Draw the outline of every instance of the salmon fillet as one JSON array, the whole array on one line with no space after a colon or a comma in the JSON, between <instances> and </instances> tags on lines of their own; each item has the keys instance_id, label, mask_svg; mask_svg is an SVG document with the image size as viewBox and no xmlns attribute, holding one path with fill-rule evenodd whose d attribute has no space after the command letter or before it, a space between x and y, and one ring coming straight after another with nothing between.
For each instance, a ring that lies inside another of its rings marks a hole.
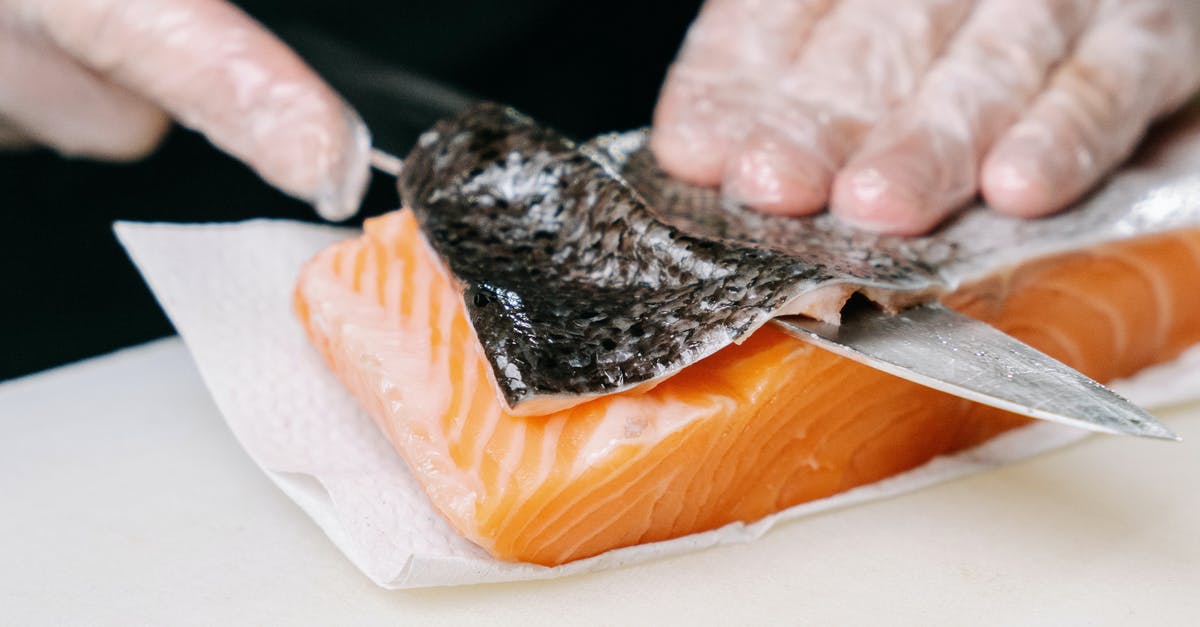
<instances>
[{"instance_id":1,"label":"salmon fillet","mask_svg":"<svg viewBox=\"0 0 1200 627\"><path fill-rule=\"evenodd\" d=\"M540 416L516 416L507 412L452 281L424 241L413 214L403 210L367 221L362 237L329 247L303 268L295 294L295 309L315 346L388 437L438 509L458 532L500 559L557 565L627 545L662 540L758 518L799 503L824 497L911 469L939 455L974 446L1029 419L950 396L850 361L766 327L654 387L612 395ZM952 307L990 323L1099 380L1109 380L1171 358L1200 339L1200 230L1139 238L1029 263L957 290L945 300Z\"/></svg>"}]
</instances>

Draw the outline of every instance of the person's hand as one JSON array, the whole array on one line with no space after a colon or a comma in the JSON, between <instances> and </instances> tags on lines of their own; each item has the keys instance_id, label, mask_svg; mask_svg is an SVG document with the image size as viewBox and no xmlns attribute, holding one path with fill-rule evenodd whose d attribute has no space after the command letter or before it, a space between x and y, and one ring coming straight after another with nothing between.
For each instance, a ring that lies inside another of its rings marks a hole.
<instances>
[{"instance_id":1,"label":"person's hand","mask_svg":"<svg viewBox=\"0 0 1200 627\"><path fill-rule=\"evenodd\" d=\"M724 193L764 211L792 215L809 214L827 207L846 222L876 231L911 234L928 231L980 192L992 209L1030 218L1058 211L1080 197L1131 152L1152 120L1180 106L1200 85L1200 2L1193 0L708 0L667 77L656 111L650 146L666 171L702 185L721 185Z\"/></svg>"},{"instance_id":2,"label":"person's hand","mask_svg":"<svg viewBox=\"0 0 1200 627\"><path fill-rule=\"evenodd\" d=\"M171 118L206 135L218 147L249 164L270 184L315 204L322 216L342 219L356 210L368 177L369 137L358 116L291 51L245 14L221 0L0 0L0 145L47 144L66 154L126 160L144 155L156 146Z\"/></svg>"}]
</instances>

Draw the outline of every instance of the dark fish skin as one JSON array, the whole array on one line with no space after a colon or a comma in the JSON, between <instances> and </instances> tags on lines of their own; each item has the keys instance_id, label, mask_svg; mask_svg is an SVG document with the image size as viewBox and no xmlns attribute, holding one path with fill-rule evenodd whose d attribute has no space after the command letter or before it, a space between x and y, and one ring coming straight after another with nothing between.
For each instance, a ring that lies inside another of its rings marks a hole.
<instances>
[{"instance_id":1,"label":"dark fish skin","mask_svg":"<svg viewBox=\"0 0 1200 627\"><path fill-rule=\"evenodd\" d=\"M799 255L748 242L692 236L662 220L600 154L580 147L506 107L482 103L438 124L423 136L406 160L400 183L403 200L416 213L428 240L461 285L468 314L507 401L513 408L534 397L602 395L663 377L753 332L792 298L815 287L842 279L926 289L933 279L925 268L885 254L843 256ZM858 251L867 249L848 239L846 248Z\"/></svg>"},{"instance_id":2,"label":"dark fish skin","mask_svg":"<svg viewBox=\"0 0 1200 627\"><path fill-rule=\"evenodd\" d=\"M928 300L976 276L1032 256L1159 230L1200 224L1200 204L1168 214L1152 202L1165 183L1186 183L1200 189L1197 177L1185 180L1200 158L1156 164L1152 175L1120 176L1080 209L1052 219L1030 222L1006 218L978 206L930 236L914 238L875 235L846 227L827 214L801 219L762 215L722 199L717 191L697 188L665 177L645 147L645 132L606 135L579 146L501 104L481 103L443 121L423 135L407 158L400 179L401 198L416 215L427 239L460 284L469 317L508 405L516 411L546 400L566 406L661 379L747 335L786 309L795 298L829 286L849 286L890 309Z\"/></svg>"}]
</instances>

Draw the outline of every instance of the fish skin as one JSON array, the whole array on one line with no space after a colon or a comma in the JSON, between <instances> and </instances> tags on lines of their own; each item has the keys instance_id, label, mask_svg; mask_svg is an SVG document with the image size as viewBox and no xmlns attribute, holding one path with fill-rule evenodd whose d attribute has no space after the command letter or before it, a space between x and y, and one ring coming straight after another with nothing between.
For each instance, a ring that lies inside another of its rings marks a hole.
<instances>
[{"instance_id":1,"label":"fish skin","mask_svg":"<svg viewBox=\"0 0 1200 627\"><path fill-rule=\"evenodd\" d=\"M1200 225L1200 207L1162 196L1164 190L1200 192L1200 178L1191 172L1200 160L1198 141L1148 167L1133 166L1073 211L1040 221L1021 221L975 206L931 236L911 238L874 234L851 229L827 214L806 218L770 217L733 204L713 191L666 178L645 147L645 131L606 135L580 146L504 106L483 102L441 122L423 136L406 159L400 182L402 200L415 212L426 238L455 278L500 392L514 413L542 414L661 380L732 343L740 342L776 315L812 313L791 304L809 301L820 290L860 293L892 310L935 298L972 279L1029 258L1135 236Z\"/></svg>"},{"instance_id":2,"label":"fish skin","mask_svg":"<svg viewBox=\"0 0 1200 627\"><path fill-rule=\"evenodd\" d=\"M637 192L563 137L502 106L480 105L434 127L406 159L400 185L403 197L417 216L428 240L460 284L469 316L508 404L515 408L534 397L560 397L567 406L591 396L622 391L651 380L662 378L750 334L805 286L829 281L830 272L778 251L735 243L691 237L657 219Z\"/></svg>"}]
</instances>

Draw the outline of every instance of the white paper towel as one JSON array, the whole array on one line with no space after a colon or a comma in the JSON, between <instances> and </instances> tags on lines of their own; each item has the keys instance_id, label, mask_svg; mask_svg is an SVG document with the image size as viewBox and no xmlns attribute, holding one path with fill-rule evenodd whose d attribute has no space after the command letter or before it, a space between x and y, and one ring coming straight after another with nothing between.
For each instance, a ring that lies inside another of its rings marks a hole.
<instances>
[{"instance_id":1,"label":"white paper towel","mask_svg":"<svg viewBox=\"0 0 1200 627\"><path fill-rule=\"evenodd\" d=\"M193 354L201 374L237 439L263 471L323 529L333 542L373 581L389 589L547 578L614 567L710 546L752 540L779 522L846 505L894 495L1064 446L1087 436L1087 432L1043 422L1011 432L968 452L935 460L915 470L829 498L796 506L748 525L738 524L669 541L621 549L554 568L498 561L456 534L433 508L397 454L312 348L291 311L291 295L300 266L325 246L355 235L353 230L292 222L259 220L235 224L196 225L117 223L115 231ZM1173 363L1151 369L1114 387L1145 407L1156 407L1200 398L1200 346Z\"/></svg>"}]
</instances>

